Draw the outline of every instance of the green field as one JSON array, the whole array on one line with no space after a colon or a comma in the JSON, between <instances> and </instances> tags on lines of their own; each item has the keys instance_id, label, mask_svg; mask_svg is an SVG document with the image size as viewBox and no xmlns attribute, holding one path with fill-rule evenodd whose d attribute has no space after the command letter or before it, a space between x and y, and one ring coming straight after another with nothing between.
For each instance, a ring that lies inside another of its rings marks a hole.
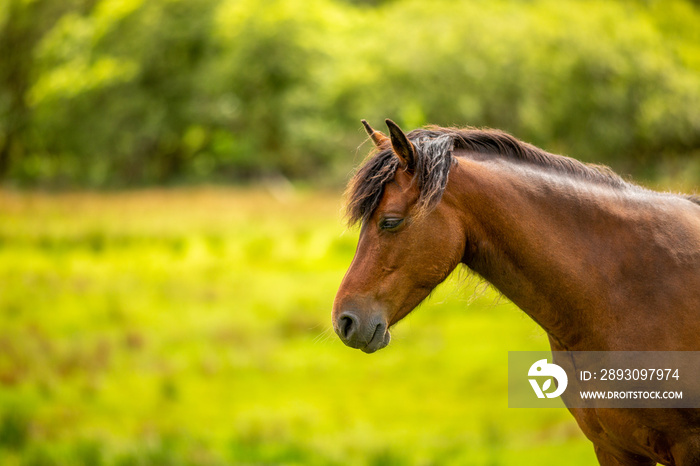
<instances>
[{"instance_id":1,"label":"green field","mask_svg":"<svg viewBox=\"0 0 700 466\"><path fill-rule=\"evenodd\" d=\"M332 299L354 251L358 231L344 228L338 192L194 188L106 193L57 194L0 192L0 465L42 465L57 464L124 465L317 464L424 465L594 464L594 451L566 410L519 410L507 408L507 350L546 350L545 334L518 309L465 273L453 275L424 305L395 327L391 346L370 356L342 345L329 326Z\"/></svg>"}]
</instances>

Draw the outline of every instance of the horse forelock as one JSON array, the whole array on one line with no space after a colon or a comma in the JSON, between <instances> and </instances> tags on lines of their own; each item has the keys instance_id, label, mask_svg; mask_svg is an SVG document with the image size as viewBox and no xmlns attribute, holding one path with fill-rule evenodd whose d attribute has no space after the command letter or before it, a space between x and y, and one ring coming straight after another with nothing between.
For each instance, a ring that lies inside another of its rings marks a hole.
<instances>
[{"instance_id":1,"label":"horse forelock","mask_svg":"<svg viewBox=\"0 0 700 466\"><path fill-rule=\"evenodd\" d=\"M346 191L347 204L346 209L347 222L350 226L366 222L378 206L384 191L385 184L393 179L400 164L398 159L390 148L385 150L372 152L369 157L360 167L351 180Z\"/></svg>"},{"instance_id":2,"label":"horse forelock","mask_svg":"<svg viewBox=\"0 0 700 466\"><path fill-rule=\"evenodd\" d=\"M424 135L413 137L413 132L408 135L416 150L413 171L413 182L417 184L420 194L412 214L419 216L427 213L439 202L446 187L450 167L452 163L452 153L454 146L454 139L446 134L438 137L431 137ZM385 149L373 152L355 174L349 184L346 192L347 204L346 214L349 226L359 223L366 223L380 203L386 183L394 179L396 172L402 165L391 149Z\"/></svg>"},{"instance_id":3,"label":"horse forelock","mask_svg":"<svg viewBox=\"0 0 700 466\"><path fill-rule=\"evenodd\" d=\"M418 186L420 193L414 213L418 215L425 214L435 207L442 197L447 184L450 168L455 160L453 154L456 149L494 155L518 162L525 163L591 182L618 188L631 186L606 166L587 164L568 157L549 153L499 130L467 128L447 128L430 126L409 132L407 136L416 148L414 172L414 181ZM350 225L366 222L378 206L384 191L385 184L393 179L401 163L389 148L374 151L363 164L352 178L346 191L347 203L347 218Z\"/></svg>"}]
</instances>

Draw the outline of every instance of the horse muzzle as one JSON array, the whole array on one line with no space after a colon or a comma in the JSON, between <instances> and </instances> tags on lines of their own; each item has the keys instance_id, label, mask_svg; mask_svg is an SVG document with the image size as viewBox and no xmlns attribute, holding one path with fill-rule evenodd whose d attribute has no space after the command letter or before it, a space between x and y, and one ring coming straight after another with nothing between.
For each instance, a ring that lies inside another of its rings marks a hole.
<instances>
[{"instance_id":1,"label":"horse muzzle","mask_svg":"<svg viewBox=\"0 0 700 466\"><path fill-rule=\"evenodd\" d=\"M360 312L353 310L346 310L334 315L333 323L334 329L344 344L350 347L359 349L366 353L372 353L387 346L391 338L387 323L384 317L379 313L375 313L369 316L365 316Z\"/></svg>"}]
</instances>

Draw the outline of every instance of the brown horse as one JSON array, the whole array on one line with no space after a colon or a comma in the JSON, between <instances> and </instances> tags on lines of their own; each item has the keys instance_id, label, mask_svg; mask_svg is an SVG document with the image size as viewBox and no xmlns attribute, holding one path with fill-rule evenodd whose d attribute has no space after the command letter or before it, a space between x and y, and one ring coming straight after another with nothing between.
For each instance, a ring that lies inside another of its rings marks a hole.
<instances>
[{"instance_id":1,"label":"brown horse","mask_svg":"<svg viewBox=\"0 0 700 466\"><path fill-rule=\"evenodd\" d=\"M371 353L389 344L389 328L408 314L461 263L482 276L546 330L553 351L700 350L700 198L655 192L625 181L605 167L589 165L535 148L501 131L431 127L404 134L396 124L387 119L390 138L363 122L377 149L355 175L348 188L349 223L362 223L356 254L336 296L332 315L335 331L346 345ZM601 465L700 465L700 409L570 409L583 432L593 443Z\"/></svg>"}]
</instances>

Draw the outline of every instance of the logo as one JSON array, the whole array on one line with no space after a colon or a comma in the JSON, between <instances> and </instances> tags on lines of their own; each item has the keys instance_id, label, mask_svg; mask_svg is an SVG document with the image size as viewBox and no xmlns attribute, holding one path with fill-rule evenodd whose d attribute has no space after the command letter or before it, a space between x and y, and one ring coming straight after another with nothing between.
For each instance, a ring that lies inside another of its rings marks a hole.
<instances>
[{"instance_id":1,"label":"logo","mask_svg":"<svg viewBox=\"0 0 700 466\"><path fill-rule=\"evenodd\" d=\"M541 359L533 364L529 369L528 376L544 376L549 377L543 384L541 389L536 379L529 378L529 381L538 398L552 398L559 397L566 389L568 382L568 378L565 371L559 366L555 364L549 364L546 359ZM552 378L556 379L557 383L557 387L554 392L546 393L552 384Z\"/></svg>"}]
</instances>

